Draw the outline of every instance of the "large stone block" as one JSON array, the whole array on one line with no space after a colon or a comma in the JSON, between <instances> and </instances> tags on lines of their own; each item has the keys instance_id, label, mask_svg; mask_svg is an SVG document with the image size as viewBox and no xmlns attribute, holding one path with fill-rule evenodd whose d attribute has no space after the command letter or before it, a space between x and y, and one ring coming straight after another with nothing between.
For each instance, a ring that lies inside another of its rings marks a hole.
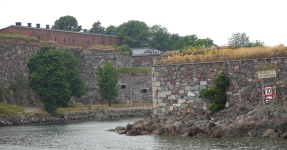
<instances>
[{"instance_id":1,"label":"large stone block","mask_svg":"<svg viewBox=\"0 0 287 150\"><path fill-rule=\"evenodd\" d=\"M160 81L154 81L153 83L152 81L152 86L160 86Z\"/></svg>"},{"instance_id":2,"label":"large stone block","mask_svg":"<svg viewBox=\"0 0 287 150\"><path fill-rule=\"evenodd\" d=\"M207 85L207 81L200 81L200 85Z\"/></svg>"},{"instance_id":3,"label":"large stone block","mask_svg":"<svg viewBox=\"0 0 287 150\"><path fill-rule=\"evenodd\" d=\"M195 94L189 91L187 95L188 96L195 96Z\"/></svg>"},{"instance_id":4,"label":"large stone block","mask_svg":"<svg viewBox=\"0 0 287 150\"><path fill-rule=\"evenodd\" d=\"M169 86L169 90L173 90L174 89L174 85L170 84Z\"/></svg>"},{"instance_id":5,"label":"large stone block","mask_svg":"<svg viewBox=\"0 0 287 150\"><path fill-rule=\"evenodd\" d=\"M201 85L200 84L200 89L206 89L208 87L204 85L205 86Z\"/></svg>"},{"instance_id":6,"label":"large stone block","mask_svg":"<svg viewBox=\"0 0 287 150\"><path fill-rule=\"evenodd\" d=\"M200 85L199 87L199 85L195 86L192 86L190 90L194 91L199 90Z\"/></svg>"},{"instance_id":7,"label":"large stone block","mask_svg":"<svg viewBox=\"0 0 287 150\"><path fill-rule=\"evenodd\" d=\"M166 93L167 97L169 95L171 95L171 91L167 91Z\"/></svg>"},{"instance_id":8,"label":"large stone block","mask_svg":"<svg viewBox=\"0 0 287 150\"><path fill-rule=\"evenodd\" d=\"M158 96L161 97L166 97L166 92L158 92Z\"/></svg>"},{"instance_id":9,"label":"large stone block","mask_svg":"<svg viewBox=\"0 0 287 150\"><path fill-rule=\"evenodd\" d=\"M166 106L166 103L158 103L158 105L159 107L164 106Z\"/></svg>"},{"instance_id":10,"label":"large stone block","mask_svg":"<svg viewBox=\"0 0 287 150\"><path fill-rule=\"evenodd\" d=\"M179 90L179 94L184 94L184 90Z\"/></svg>"},{"instance_id":11,"label":"large stone block","mask_svg":"<svg viewBox=\"0 0 287 150\"><path fill-rule=\"evenodd\" d=\"M175 95L172 95L167 98L170 100L175 100Z\"/></svg>"},{"instance_id":12,"label":"large stone block","mask_svg":"<svg viewBox=\"0 0 287 150\"><path fill-rule=\"evenodd\" d=\"M188 91L192 89L191 88L190 86L186 86L185 89L186 90Z\"/></svg>"},{"instance_id":13,"label":"large stone block","mask_svg":"<svg viewBox=\"0 0 287 150\"><path fill-rule=\"evenodd\" d=\"M182 104L183 103L187 101L184 99L180 99L182 98L178 99L178 104Z\"/></svg>"}]
</instances>

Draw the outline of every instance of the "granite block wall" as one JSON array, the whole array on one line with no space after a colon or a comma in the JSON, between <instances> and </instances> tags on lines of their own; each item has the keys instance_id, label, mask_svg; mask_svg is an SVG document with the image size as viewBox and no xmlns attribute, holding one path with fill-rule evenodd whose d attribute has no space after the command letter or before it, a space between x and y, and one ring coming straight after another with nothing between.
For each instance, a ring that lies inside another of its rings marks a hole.
<instances>
[{"instance_id":1,"label":"granite block wall","mask_svg":"<svg viewBox=\"0 0 287 150\"><path fill-rule=\"evenodd\" d=\"M81 72L81 75L85 83L87 91L85 95L80 98L72 98L71 101L79 102L85 104L89 104L102 103L96 88L96 84L97 78L95 75L95 70L98 65L102 65L105 61L109 61L115 66L119 68L128 68L132 66L132 57L127 54L118 53L113 50L106 50L88 49L86 53L82 53L82 49L69 49L69 52L73 54L76 58L80 59L80 63L79 68ZM5 88L9 87L10 83L15 81L19 76L23 76L24 82L27 82L28 74L28 68L26 67L26 63L30 56L35 53L40 46L38 45L27 45L25 44L0 42L0 87ZM12 97L1 98L0 100L13 104L28 106L29 104L26 97L29 94L23 91L30 91L32 90L24 86L23 88L16 91L17 93L22 95L21 100L12 96ZM65 50L64 48L59 50ZM13 93L13 91L10 92Z\"/></svg>"},{"instance_id":2,"label":"granite block wall","mask_svg":"<svg viewBox=\"0 0 287 150\"><path fill-rule=\"evenodd\" d=\"M265 59L243 60L234 61L216 62L185 64L174 65L156 66L152 66L152 86L153 108L153 115L164 115L170 111L175 111L184 110L187 112L195 112L200 109L203 113L208 112L207 108L211 105L211 101L205 98L201 93L202 89L213 88L214 78L224 69L227 77L230 79L230 85L225 93L228 99L226 105L228 107L236 105L245 109L253 109L256 104L264 102L264 97L263 86L273 86L274 92L273 90L274 96L278 96L281 92L282 95L287 95L287 58L273 58L271 59ZM275 63L277 66L277 77L260 79L258 78L257 63Z\"/></svg>"},{"instance_id":3,"label":"granite block wall","mask_svg":"<svg viewBox=\"0 0 287 150\"><path fill-rule=\"evenodd\" d=\"M152 85L151 79L151 75L149 74L142 74L140 75L121 75L119 76L119 80L118 82L121 87L119 91L119 95L117 99L120 103L152 103L152 92L151 83Z\"/></svg>"}]
</instances>

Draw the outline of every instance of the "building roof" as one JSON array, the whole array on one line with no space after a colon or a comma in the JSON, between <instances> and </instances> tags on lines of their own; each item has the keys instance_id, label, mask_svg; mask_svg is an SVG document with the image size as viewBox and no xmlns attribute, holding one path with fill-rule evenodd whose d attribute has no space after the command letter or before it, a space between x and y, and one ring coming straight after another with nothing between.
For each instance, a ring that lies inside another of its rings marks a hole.
<instances>
[{"instance_id":1,"label":"building roof","mask_svg":"<svg viewBox=\"0 0 287 150\"><path fill-rule=\"evenodd\" d=\"M12 27L27 28L39 30L53 31L62 32L76 33L81 34L96 35L100 35L101 37L102 35L103 34L90 33L86 32L72 31L65 30L55 29L38 28L34 27L23 26L11 25L10 26L0 29L0 31L7 28ZM102 36L110 36L114 37L118 37L120 36L112 35L105 35L105 34Z\"/></svg>"},{"instance_id":2,"label":"building roof","mask_svg":"<svg viewBox=\"0 0 287 150\"><path fill-rule=\"evenodd\" d=\"M133 52L132 56L140 56L155 55L159 55L163 53L162 51L152 48L148 47L142 47L138 48L131 48L132 53Z\"/></svg>"}]
</instances>

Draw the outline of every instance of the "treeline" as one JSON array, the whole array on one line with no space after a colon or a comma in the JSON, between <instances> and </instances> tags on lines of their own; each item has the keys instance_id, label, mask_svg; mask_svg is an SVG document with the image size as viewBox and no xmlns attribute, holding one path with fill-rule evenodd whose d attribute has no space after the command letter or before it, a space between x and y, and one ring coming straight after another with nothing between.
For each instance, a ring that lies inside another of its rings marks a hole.
<instances>
[{"instance_id":1,"label":"treeline","mask_svg":"<svg viewBox=\"0 0 287 150\"><path fill-rule=\"evenodd\" d=\"M217 46L212 39L208 38L203 39L199 39L197 35L193 34L184 36L179 36L179 34L169 33L166 27L159 25L148 26L145 22L140 21L136 20L130 20L127 22L125 22L118 26L111 25L106 28L102 26L100 21L95 22L89 30L96 31L101 34L109 34L113 32L124 40L122 42L132 48L139 47L144 47L148 46L162 51L173 50L185 50L190 49L190 50L203 48L204 47L208 47ZM247 47L260 46L265 43L257 39L256 42L249 42L249 37L244 33L233 33L232 37L228 41L229 45L232 45L238 47ZM67 30L71 30L76 29L81 32L82 26L78 24L77 20L74 16L66 16L60 17L60 18L54 22L54 25L58 25L59 29L63 29L63 25L67 27Z\"/></svg>"}]
</instances>

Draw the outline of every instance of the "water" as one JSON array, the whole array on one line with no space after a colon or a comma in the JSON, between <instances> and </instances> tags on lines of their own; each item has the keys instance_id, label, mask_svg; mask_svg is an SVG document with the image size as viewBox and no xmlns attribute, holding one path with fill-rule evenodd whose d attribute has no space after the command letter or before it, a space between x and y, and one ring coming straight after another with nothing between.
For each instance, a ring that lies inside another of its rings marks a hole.
<instances>
[{"instance_id":1,"label":"water","mask_svg":"<svg viewBox=\"0 0 287 150\"><path fill-rule=\"evenodd\" d=\"M216 139L183 137L177 136L157 136L149 135L132 137L132 136L119 135L113 132L107 132L103 130L115 128L117 126L126 126L127 123L131 123L141 118L128 118L124 119L102 120L85 122L59 123L38 125L16 126L0 127L0 149L22 149L26 150L41 149L123 149L127 150L132 149L187 149L248 149L287 149L287 140L277 139L253 138Z\"/></svg>"}]
</instances>

